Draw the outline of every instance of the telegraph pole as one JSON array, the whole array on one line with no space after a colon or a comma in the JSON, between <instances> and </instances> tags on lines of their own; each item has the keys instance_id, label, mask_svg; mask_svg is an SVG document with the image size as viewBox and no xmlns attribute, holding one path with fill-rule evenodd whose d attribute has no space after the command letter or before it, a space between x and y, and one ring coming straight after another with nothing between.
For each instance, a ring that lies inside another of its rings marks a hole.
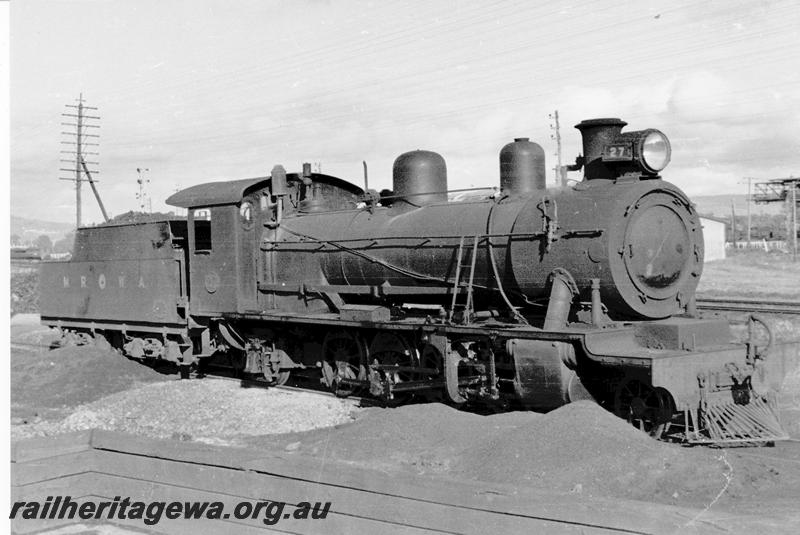
<instances>
[{"instance_id":1,"label":"telegraph pole","mask_svg":"<svg viewBox=\"0 0 800 535\"><path fill-rule=\"evenodd\" d=\"M82 223L81 183L85 181L90 182L106 219L105 210L94 187L91 174L100 174L95 170L90 170L88 165L99 165L99 162L86 161L85 156L90 155L96 155L100 153L85 150L86 147L96 147L100 144L96 142L100 135L87 133L86 130L92 128L99 128L98 124L92 124L92 121L99 120L99 116L85 115L86 110L97 111L96 107L85 106L82 92L76 100L77 105L67 104L68 112L61 115L72 122L62 122L63 126L73 127L74 131L61 131L62 135L67 136L60 144L71 146L72 150L62 150L61 154L71 154L75 159L60 159L61 162L74 164L74 168L61 168L60 171L74 173L74 177L59 177L59 179L74 181L76 193L76 224L78 229Z\"/></svg>"},{"instance_id":2,"label":"telegraph pole","mask_svg":"<svg viewBox=\"0 0 800 535\"><path fill-rule=\"evenodd\" d=\"M557 166L555 167L557 183L562 187L566 186L566 170L562 165L562 148L560 132L560 127L558 110L554 110L556 111L548 116L554 120L554 124L550 124L555 133L551 135L551 139L555 139L557 146Z\"/></svg>"},{"instance_id":3,"label":"telegraph pole","mask_svg":"<svg viewBox=\"0 0 800 535\"><path fill-rule=\"evenodd\" d=\"M747 200L747 245L749 249L751 242L751 185L752 177L746 177L748 187Z\"/></svg>"},{"instance_id":4,"label":"telegraph pole","mask_svg":"<svg viewBox=\"0 0 800 535\"><path fill-rule=\"evenodd\" d=\"M150 168L136 168L137 174L138 174L137 183L139 187L139 190L137 194L137 198L140 203L140 211L145 212L146 205L149 204L149 212L152 212L152 207L147 190L147 186L151 181L143 176L143 173L149 172Z\"/></svg>"},{"instance_id":5,"label":"telegraph pole","mask_svg":"<svg viewBox=\"0 0 800 535\"><path fill-rule=\"evenodd\" d=\"M798 253L797 232L798 228L797 217L797 191L800 186L800 181L794 181L791 185L792 218L792 229L791 229L793 249L793 261L796 262Z\"/></svg>"}]
</instances>

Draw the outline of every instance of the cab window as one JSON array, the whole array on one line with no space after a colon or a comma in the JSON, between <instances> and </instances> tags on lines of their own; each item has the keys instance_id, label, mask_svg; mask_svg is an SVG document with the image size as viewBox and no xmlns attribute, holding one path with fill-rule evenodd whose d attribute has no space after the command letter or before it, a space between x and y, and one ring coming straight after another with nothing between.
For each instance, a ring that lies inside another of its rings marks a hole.
<instances>
[{"instance_id":1,"label":"cab window","mask_svg":"<svg viewBox=\"0 0 800 535\"><path fill-rule=\"evenodd\" d=\"M212 250L211 233L211 228L210 211L206 209L201 210L196 210L193 212L194 226L194 250L195 254L200 253L207 253Z\"/></svg>"}]
</instances>

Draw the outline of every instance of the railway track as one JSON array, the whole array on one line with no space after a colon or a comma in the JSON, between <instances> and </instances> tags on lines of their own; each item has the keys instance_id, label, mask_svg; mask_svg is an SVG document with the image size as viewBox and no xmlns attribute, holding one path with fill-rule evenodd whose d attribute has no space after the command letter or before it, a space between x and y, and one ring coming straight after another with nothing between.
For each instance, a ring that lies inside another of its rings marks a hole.
<instances>
[{"instance_id":1,"label":"railway track","mask_svg":"<svg viewBox=\"0 0 800 535\"><path fill-rule=\"evenodd\" d=\"M219 370L212 370L206 372L203 376L193 375L192 378L198 378L207 377L221 380L238 382L249 388L264 388L275 389L287 392L309 394L332 398L341 399L328 389L324 387L311 384L311 380L307 378L291 378L288 383L283 385L272 385L260 380L236 377ZM377 398L363 397L356 395L349 395L346 399L358 402L362 406L366 407L371 406L382 406L383 404Z\"/></svg>"},{"instance_id":2,"label":"railway track","mask_svg":"<svg viewBox=\"0 0 800 535\"><path fill-rule=\"evenodd\" d=\"M748 299L697 298L697 309L716 311L727 311L751 313L765 313L795 315L800 315L800 302L796 301L783 301L777 300L771 301Z\"/></svg>"}]
</instances>

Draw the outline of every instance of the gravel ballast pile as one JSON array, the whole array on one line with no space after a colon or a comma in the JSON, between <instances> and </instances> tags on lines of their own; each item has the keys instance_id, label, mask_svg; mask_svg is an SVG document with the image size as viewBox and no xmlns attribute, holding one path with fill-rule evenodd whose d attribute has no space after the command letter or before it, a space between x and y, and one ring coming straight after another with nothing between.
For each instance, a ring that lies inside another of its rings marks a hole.
<instances>
[{"instance_id":1,"label":"gravel ballast pile","mask_svg":"<svg viewBox=\"0 0 800 535\"><path fill-rule=\"evenodd\" d=\"M342 426L334 430L326 429L277 437L255 437L247 440L248 444L259 447L284 449L303 453L312 456L322 455L385 471L409 469L417 473L448 473L452 471L454 463L466 450L489 438L505 432L524 420L534 419L541 416L534 413L513 413L497 415L489 421L485 417L472 413L460 411L442 404L424 404L387 408L374 407L362 410L353 424Z\"/></svg>"},{"instance_id":2,"label":"gravel ballast pile","mask_svg":"<svg viewBox=\"0 0 800 535\"><path fill-rule=\"evenodd\" d=\"M11 352L10 364L12 411L12 422L31 421L37 418L51 419L63 416L69 409L142 384L175 380L175 375L165 375L139 363L125 358L113 351L88 346L78 347L66 347L50 351L46 347L56 337L51 330L29 325L12 326L12 339L16 345Z\"/></svg>"},{"instance_id":3,"label":"gravel ballast pile","mask_svg":"<svg viewBox=\"0 0 800 535\"><path fill-rule=\"evenodd\" d=\"M156 438L172 438L224 445L237 445L242 436L298 432L350 422L358 409L356 401L339 399L312 393L296 392L259 388L243 388L238 381L218 379L164 382L146 385L108 396L91 403L79 406L67 418L54 422L40 422L25 426L18 426L12 433L12 438L49 435L81 430L98 429L118 431Z\"/></svg>"},{"instance_id":4,"label":"gravel ballast pile","mask_svg":"<svg viewBox=\"0 0 800 535\"><path fill-rule=\"evenodd\" d=\"M439 404L410 405L394 409L365 409L354 423L332 430L325 429L292 435L248 438L246 443L265 449L279 449L311 456L319 455L385 471L402 471L542 488L594 496L612 496L694 507L710 503L723 491L726 501L756 494L775 483L778 472L763 463L751 460L742 464L733 452L703 448L688 448L654 440L593 403L585 401L570 404L544 415L528 412L518 412L485 416L462 412Z\"/></svg>"},{"instance_id":5,"label":"gravel ballast pile","mask_svg":"<svg viewBox=\"0 0 800 535\"><path fill-rule=\"evenodd\" d=\"M17 273L12 273L10 280L10 310L12 314L23 313L38 313L39 290L38 286L39 280L38 270L24 270Z\"/></svg>"},{"instance_id":6,"label":"gravel ballast pile","mask_svg":"<svg viewBox=\"0 0 800 535\"><path fill-rule=\"evenodd\" d=\"M709 489L721 489L727 482L726 474L731 470L715 453L708 450L692 450L654 440L592 402L583 401L564 406L527 425L520 426L479 446L460 459L456 468L472 478L486 481L532 483L567 492L585 492L595 495L609 494L636 499L644 497L664 502L689 502L706 495Z\"/></svg>"},{"instance_id":7,"label":"gravel ballast pile","mask_svg":"<svg viewBox=\"0 0 800 535\"><path fill-rule=\"evenodd\" d=\"M119 431L156 438L170 438L236 445L239 436L297 432L353 421L351 415L358 410L354 400L343 400L311 393L299 393L263 388L243 388L240 381L208 378L200 380L180 381L174 369L164 368L165 373L126 358L111 350L92 346L66 347L50 351L48 347L57 337L57 331L38 325L39 317L19 315L12 320L11 333L13 342L11 356L12 439L51 435L94 428Z\"/></svg>"}]
</instances>

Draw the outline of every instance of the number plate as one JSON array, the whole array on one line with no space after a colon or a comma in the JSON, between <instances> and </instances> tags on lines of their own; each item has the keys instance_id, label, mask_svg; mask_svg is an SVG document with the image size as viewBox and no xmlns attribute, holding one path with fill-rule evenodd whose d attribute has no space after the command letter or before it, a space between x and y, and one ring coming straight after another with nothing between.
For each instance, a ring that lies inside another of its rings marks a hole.
<instances>
[{"instance_id":1,"label":"number plate","mask_svg":"<svg viewBox=\"0 0 800 535\"><path fill-rule=\"evenodd\" d=\"M605 161L628 161L633 160L633 148L631 144L609 144L604 147L602 158Z\"/></svg>"}]
</instances>

